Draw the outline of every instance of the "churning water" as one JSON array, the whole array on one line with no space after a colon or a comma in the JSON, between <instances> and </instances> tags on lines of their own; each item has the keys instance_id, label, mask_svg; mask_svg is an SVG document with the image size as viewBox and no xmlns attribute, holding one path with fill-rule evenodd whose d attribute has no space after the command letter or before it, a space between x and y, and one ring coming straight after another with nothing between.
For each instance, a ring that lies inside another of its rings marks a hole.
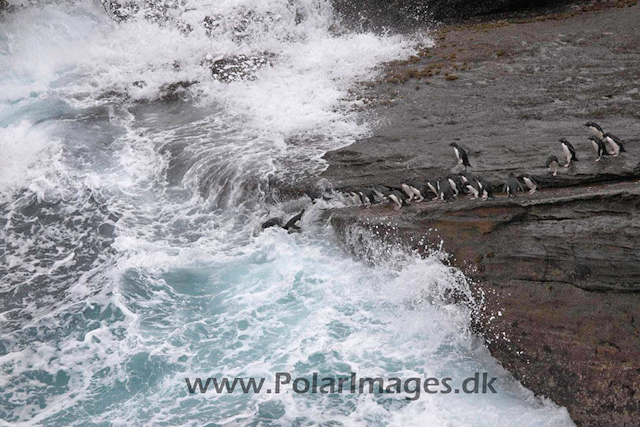
<instances>
[{"instance_id":1,"label":"churning water","mask_svg":"<svg viewBox=\"0 0 640 427\"><path fill-rule=\"evenodd\" d=\"M26 2L0 20L0 422L12 425L542 425L571 425L567 411L532 395L499 366L469 329L470 309L447 303L442 296L452 289L468 294L465 278L433 256L425 259L384 247L373 264L355 260L338 243L331 227L318 220L326 204L319 203L305 212L303 233L289 234L279 228L256 232L267 217L295 212L306 199L278 204L272 183L311 175L323 169L322 154L367 134L370 126L352 111L347 91L355 82L375 77L375 65L411 54L411 42L405 38L343 31L326 0L193 0L158 2L101 3L88 0L33 4ZM265 377L271 384L277 371L309 379L315 371L325 376L394 377L467 377L482 371L496 377L497 394L422 394L418 400L406 400L407 393L315 394L279 393L189 394L185 377Z\"/></svg>"}]
</instances>

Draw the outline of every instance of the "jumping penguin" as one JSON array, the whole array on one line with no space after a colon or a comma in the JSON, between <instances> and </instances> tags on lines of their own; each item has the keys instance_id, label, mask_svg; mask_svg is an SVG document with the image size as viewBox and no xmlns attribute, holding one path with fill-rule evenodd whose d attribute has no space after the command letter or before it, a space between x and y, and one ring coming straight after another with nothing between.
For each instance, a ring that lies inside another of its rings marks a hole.
<instances>
[{"instance_id":1,"label":"jumping penguin","mask_svg":"<svg viewBox=\"0 0 640 427\"><path fill-rule=\"evenodd\" d=\"M590 136L589 139L592 143L592 145L598 157L595 161L598 162L600 161L603 155L610 155L604 142L602 139L595 136Z\"/></svg>"},{"instance_id":2,"label":"jumping penguin","mask_svg":"<svg viewBox=\"0 0 640 427\"><path fill-rule=\"evenodd\" d=\"M301 230L300 226L296 225L301 219L305 211L304 208L300 213L291 218L282 228L290 232L296 232Z\"/></svg>"},{"instance_id":3,"label":"jumping penguin","mask_svg":"<svg viewBox=\"0 0 640 427\"><path fill-rule=\"evenodd\" d=\"M533 194L537 191L538 187L537 183L531 177L523 175L520 176L520 177L528 188L529 188L529 194Z\"/></svg>"},{"instance_id":4,"label":"jumping penguin","mask_svg":"<svg viewBox=\"0 0 640 427\"><path fill-rule=\"evenodd\" d=\"M549 167L549 172L555 177L557 174L557 169L559 165L558 157L554 155L550 155L547 159L545 165L548 169Z\"/></svg>"},{"instance_id":5,"label":"jumping penguin","mask_svg":"<svg viewBox=\"0 0 640 427\"><path fill-rule=\"evenodd\" d=\"M510 173L508 177L507 181L504 186L504 190L507 194L508 198L512 197L517 197L517 194L518 190L523 190L520 183L519 182L516 177L513 173Z\"/></svg>"},{"instance_id":6,"label":"jumping penguin","mask_svg":"<svg viewBox=\"0 0 640 427\"><path fill-rule=\"evenodd\" d=\"M571 163L571 161L578 161L575 150L571 143L564 138L562 138L558 141L561 142L562 148L566 158L567 162L564 166L565 167L569 167Z\"/></svg>"},{"instance_id":7,"label":"jumping penguin","mask_svg":"<svg viewBox=\"0 0 640 427\"><path fill-rule=\"evenodd\" d=\"M448 145L452 147L453 147L456 157L458 161L458 164L461 164L466 168L471 166L468 159L468 153L461 147L457 144L457 143L453 142Z\"/></svg>"},{"instance_id":8,"label":"jumping penguin","mask_svg":"<svg viewBox=\"0 0 640 427\"><path fill-rule=\"evenodd\" d=\"M621 152L626 152L625 147L624 149L623 141L614 135L610 133L605 133L603 140L608 144L610 148L609 153L614 157L618 157Z\"/></svg>"},{"instance_id":9,"label":"jumping penguin","mask_svg":"<svg viewBox=\"0 0 640 427\"><path fill-rule=\"evenodd\" d=\"M601 140L604 136L604 132L601 126L594 122L590 121L584 124L584 126L586 126L591 134L592 135Z\"/></svg>"}]
</instances>

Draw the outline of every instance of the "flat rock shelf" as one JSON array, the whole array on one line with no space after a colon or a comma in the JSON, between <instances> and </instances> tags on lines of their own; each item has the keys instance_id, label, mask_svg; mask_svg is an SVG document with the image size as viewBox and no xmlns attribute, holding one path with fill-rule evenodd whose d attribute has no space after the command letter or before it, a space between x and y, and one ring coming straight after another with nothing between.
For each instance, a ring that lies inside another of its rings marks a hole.
<instances>
[{"instance_id":1,"label":"flat rock shelf","mask_svg":"<svg viewBox=\"0 0 640 427\"><path fill-rule=\"evenodd\" d=\"M391 205L337 209L327 213L342 236L355 228L377 231L381 239L392 239L419 250L441 246L450 256L450 262L464 271L473 281L474 290L484 298L485 310L473 326L485 339L493 355L527 387L567 408L577 425L633 426L640 416L640 76L640 7L631 2L613 7L578 6L561 13L532 18L443 27L434 33L438 44L405 61L388 64L380 80L363 86L357 96L368 105L365 113L380 123L370 137L324 156L330 167L322 174L336 188L377 183L397 186L402 180L443 176L460 171L449 143L456 141L470 151L471 172L488 180L498 192L510 173L530 175L540 183L541 191L508 199L503 193L487 201L469 200L466 196L449 203L426 201L395 211ZM597 162L584 123L593 120L626 142L627 153ZM559 138L565 137L577 148L579 161L568 168L560 167L554 178L544 166L547 156L554 154L564 163Z\"/></svg>"}]
</instances>

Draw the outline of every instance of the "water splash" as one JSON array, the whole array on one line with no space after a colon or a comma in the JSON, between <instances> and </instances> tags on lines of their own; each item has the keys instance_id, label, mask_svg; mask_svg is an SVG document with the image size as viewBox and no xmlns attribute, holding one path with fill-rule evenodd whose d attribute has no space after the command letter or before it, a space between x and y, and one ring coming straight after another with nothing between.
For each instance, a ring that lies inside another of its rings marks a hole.
<instances>
[{"instance_id":1,"label":"water splash","mask_svg":"<svg viewBox=\"0 0 640 427\"><path fill-rule=\"evenodd\" d=\"M369 125L347 108L347 89L359 80L373 78L379 63L409 54L412 45L403 37L343 33L336 27L329 2L317 0L233 1L140 3L114 20L95 2L44 4L5 16L0 27L0 115L0 146L10 154L9 173L2 171L0 211L1 305L0 371L0 419L17 425L145 424L198 425L213 421L223 424L292 424L338 422L347 425L388 425L417 419L422 423L503 424L516 418L524 425L569 425L567 411L535 398L501 369L469 330L470 308L449 302L450 289L467 294L465 278L433 256L425 259L394 249L381 251L367 263L352 259L337 242L332 229L319 222L323 201L303 215L304 233L295 236L276 229L253 233L270 210L281 214L298 208L305 200L265 207L271 182L311 175L324 167L320 157L327 149L340 147L367 133ZM465 375L470 371L489 370L501 380L499 397L425 397L416 403L376 393L327 397L308 395L188 395L184 376L269 376L280 369L302 377L313 371L392 376ZM210 69L216 59L266 54L270 62L251 70L251 78L217 80Z\"/></svg>"}]
</instances>

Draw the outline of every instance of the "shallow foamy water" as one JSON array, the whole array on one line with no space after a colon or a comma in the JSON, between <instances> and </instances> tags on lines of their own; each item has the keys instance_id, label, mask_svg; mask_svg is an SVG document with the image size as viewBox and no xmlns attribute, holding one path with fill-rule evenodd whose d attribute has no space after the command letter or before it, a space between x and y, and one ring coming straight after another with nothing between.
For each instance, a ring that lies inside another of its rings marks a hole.
<instances>
[{"instance_id":1,"label":"shallow foamy water","mask_svg":"<svg viewBox=\"0 0 640 427\"><path fill-rule=\"evenodd\" d=\"M0 18L0 250L0 419L13 425L451 425L572 425L566 410L534 396L502 369L468 328L472 309L447 302L450 290L469 296L466 279L434 256L423 260L394 248L383 248L373 264L354 259L338 242L333 230L321 221L322 210L334 206L320 202L305 212L303 233L290 234L275 228L258 233L259 224L272 215L295 213L308 199L270 205L273 180L308 176L324 167L321 155L367 134L370 125L350 110L347 90L359 81L375 77L379 63L410 55L412 42L403 37L339 32L329 4L319 0L185 2L166 9L142 7L136 16L117 24L99 4L90 1L32 6ZM497 394L426 394L410 401L411 393L284 393L189 394L184 378L261 377L272 387L277 371L310 379L314 373L327 376L453 378L453 386L479 371L496 377ZM270 63L251 71L251 79L223 82L213 77L207 65L217 57L266 54ZM171 83L190 82L178 101L162 101ZM170 19L156 22L148 18L159 11Z\"/></svg>"}]
</instances>

